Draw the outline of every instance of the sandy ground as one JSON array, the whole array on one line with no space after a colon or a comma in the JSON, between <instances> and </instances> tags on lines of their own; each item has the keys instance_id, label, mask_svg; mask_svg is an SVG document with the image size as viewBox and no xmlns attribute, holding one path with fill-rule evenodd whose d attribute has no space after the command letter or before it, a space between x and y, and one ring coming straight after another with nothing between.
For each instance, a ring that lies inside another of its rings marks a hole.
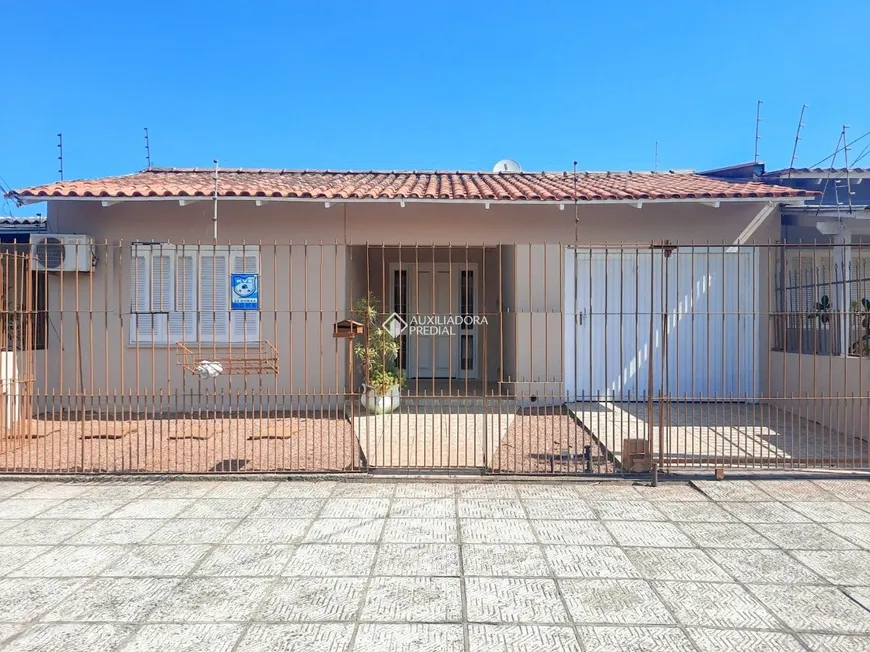
<instances>
[{"instance_id":1,"label":"sandy ground","mask_svg":"<svg viewBox=\"0 0 870 652\"><path fill-rule=\"evenodd\" d=\"M360 470L359 450L350 423L338 414L309 413L284 417L191 419L181 418L136 419L111 421L90 419L81 421L36 419L0 441L0 471L53 471L198 473L207 472L320 471Z\"/></svg>"},{"instance_id":2,"label":"sandy ground","mask_svg":"<svg viewBox=\"0 0 870 652\"><path fill-rule=\"evenodd\" d=\"M581 473L585 470L584 447L588 445L592 446L592 468L594 473L608 473L613 471L613 465L608 463L598 445L564 408L548 407L520 411L509 427L501 445L492 458L492 471L504 473Z\"/></svg>"}]
</instances>

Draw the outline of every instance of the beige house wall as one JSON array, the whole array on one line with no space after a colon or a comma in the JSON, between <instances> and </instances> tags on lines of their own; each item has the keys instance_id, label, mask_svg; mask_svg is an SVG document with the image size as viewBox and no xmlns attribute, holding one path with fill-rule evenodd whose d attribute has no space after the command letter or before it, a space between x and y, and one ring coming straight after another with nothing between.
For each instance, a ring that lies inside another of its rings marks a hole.
<instances>
[{"instance_id":1,"label":"beige house wall","mask_svg":"<svg viewBox=\"0 0 870 652\"><path fill-rule=\"evenodd\" d=\"M870 359L855 357L833 356L820 356L772 351L770 357L769 389L765 386L765 394L771 397L769 403L790 413L842 433L870 442L870 399L862 397L870 397Z\"/></svg>"},{"instance_id":2,"label":"beige house wall","mask_svg":"<svg viewBox=\"0 0 870 652\"><path fill-rule=\"evenodd\" d=\"M220 201L217 244L259 244L261 251L261 338L271 340L279 350L280 372L277 376L218 378L218 391L272 391L287 395L343 393L346 383L346 343L331 336L332 323L349 316L350 305L365 284L381 278L380 263L360 257L363 245L450 246L473 253L486 270L485 310L503 316L497 327L491 326L486 338L487 376L508 382L519 394L558 397L563 390L563 301L565 245L576 241L584 244L635 243L668 240L685 244L731 244L745 229L764 203L722 204L720 208L700 204L588 205L578 207L576 225L573 205L522 205L443 203L338 203L326 208L322 202L267 202L258 207L253 201ZM169 201L120 202L104 207L98 201L50 202L49 230L56 233L85 233L104 244L94 273L53 275L47 299L52 322L48 350L37 359L37 388L42 392L146 393L199 391L199 381L176 364L174 347L129 346L130 270L128 245L134 240L213 245L212 201L195 201L183 206ZM779 218L776 210L751 238L766 243L779 237ZM761 293L760 312L766 312L766 293ZM767 269L766 251L761 251L761 270Z\"/></svg>"}]
</instances>

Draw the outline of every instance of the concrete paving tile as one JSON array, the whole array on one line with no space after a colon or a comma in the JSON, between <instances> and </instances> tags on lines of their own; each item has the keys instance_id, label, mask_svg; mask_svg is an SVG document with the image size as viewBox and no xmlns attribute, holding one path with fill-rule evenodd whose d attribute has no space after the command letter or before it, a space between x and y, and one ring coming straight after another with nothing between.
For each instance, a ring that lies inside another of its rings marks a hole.
<instances>
[{"instance_id":1,"label":"concrete paving tile","mask_svg":"<svg viewBox=\"0 0 870 652\"><path fill-rule=\"evenodd\" d=\"M517 499L510 500L502 499L483 499L460 498L457 502L458 515L463 518L498 519L506 519L525 518L526 515L521 502Z\"/></svg>"},{"instance_id":2,"label":"concrete paving tile","mask_svg":"<svg viewBox=\"0 0 870 652\"><path fill-rule=\"evenodd\" d=\"M5 521L0 521L0 545L45 545L58 544L67 540L77 533L98 521L74 520L63 519L59 520L42 520L32 519L18 522L13 527L3 528Z\"/></svg>"},{"instance_id":3,"label":"concrete paving tile","mask_svg":"<svg viewBox=\"0 0 870 652\"><path fill-rule=\"evenodd\" d=\"M97 578L74 592L43 616L44 621L113 622L128 622L141 621L161 601L166 599L181 581L177 579L153 578Z\"/></svg>"},{"instance_id":4,"label":"concrete paving tile","mask_svg":"<svg viewBox=\"0 0 870 652\"><path fill-rule=\"evenodd\" d=\"M805 652L796 637L786 633L725 629L713 629L689 628L687 632L701 652Z\"/></svg>"},{"instance_id":5,"label":"concrete paving tile","mask_svg":"<svg viewBox=\"0 0 870 652\"><path fill-rule=\"evenodd\" d=\"M646 581L630 579L566 579L558 581L573 621L577 623L601 623L631 625L654 624L670 624L674 622L663 603L659 599Z\"/></svg>"},{"instance_id":6,"label":"concrete paving tile","mask_svg":"<svg viewBox=\"0 0 870 652\"><path fill-rule=\"evenodd\" d=\"M254 499L228 498L211 498L214 492L210 492L206 497L192 501L189 507L180 514L180 518L201 519L241 519L247 516L258 504L260 500Z\"/></svg>"},{"instance_id":7,"label":"concrete paving tile","mask_svg":"<svg viewBox=\"0 0 870 652\"><path fill-rule=\"evenodd\" d=\"M360 618L365 621L416 622L460 622L462 618L460 582L458 578L440 577L373 577L370 582Z\"/></svg>"},{"instance_id":8,"label":"concrete paving tile","mask_svg":"<svg viewBox=\"0 0 870 652\"><path fill-rule=\"evenodd\" d=\"M576 500L571 501L563 500L535 499L524 499L523 504L530 519L579 520L593 520L597 517L588 501Z\"/></svg>"},{"instance_id":9,"label":"concrete paving tile","mask_svg":"<svg viewBox=\"0 0 870 652\"><path fill-rule=\"evenodd\" d=\"M63 499L28 499L20 498L21 493L12 498L0 501L0 519L27 519L35 516L59 505L65 500Z\"/></svg>"},{"instance_id":10,"label":"concrete paving tile","mask_svg":"<svg viewBox=\"0 0 870 652\"><path fill-rule=\"evenodd\" d=\"M275 576L279 575L295 552L295 546L287 545L268 545L225 545L216 547L194 570L194 576Z\"/></svg>"},{"instance_id":11,"label":"concrete paving tile","mask_svg":"<svg viewBox=\"0 0 870 652\"><path fill-rule=\"evenodd\" d=\"M803 523L810 522L809 518L793 510L781 503L771 502L750 502L744 503L732 502L721 504L724 508L742 522L750 524L765 523L771 524L794 523Z\"/></svg>"},{"instance_id":12,"label":"concrete paving tile","mask_svg":"<svg viewBox=\"0 0 870 652\"><path fill-rule=\"evenodd\" d=\"M268 495L269 499L292 498L327 498L332 494L338 484L334 481L312 480L293 480L285 482L279 482Z\"/></svg>"},{"instance_id":13,"label":"concrete paving tile","mask_svg":"<svg viewBox=\"0 0 870 652\"><path fill-rule=\"evenodd\" d=\"M870 633L870 613L834 587L801 585L802 586L764 585L749 585L749 590L791 629L809 632Z\"/></svg>"},{"instance_id":14,"label":"concrete paving tile","mask_svg":"<svg viewBox=\"0 0 870 652\"><path fill-rule=\"evenodd\" d=\"M218 624L146 624L139 626L127 644L123 646L122 652L153 652L164 649L168 652L230 652L244 630L244 626L236 624Z\"/></svg>"},{"instance_id":15,"label":"concrete paving tile","mask_svg":"<svg viewBox=\"0 0 870 652\"><path fill-rule=\"evenodd\" d=\"M550 520L530 520L532 525L542 544L587 545L614 545L614 540L602 523L597 521L577 520L554 521Z\"/></svg>"},{"instance_id":16,"label":"concrete paving tile","mask_svg":"<svg viewBox=\"0 0 870 652\"><path fill-rule=\"evenodd\" d=\"M785 502L799 501L804 502L812 501L819 502L829 502L836 500L836 496L817 483L810 480L798 480L794 479L780 480L771 480L765 479L752 481L754 485L778 501Z\"/></svg>"},{"instance_id":17,"label":"concrete paving tile","mask_svg":"<svg viewBox=\"0 0 870 652\"><path fill-rule=\"evenodd\" d=\"M608 521L605 526L619 545L637 547L693 547L692 543L674 524L662 522L642 522Z\"/></svg>"},{"instance_id":18,"label":"concrete paving tile","mask_svg":"<svg viewBox=\"0 0 870 652\"><path fill-rule=\"evenodd\" d=\"M870 550L870 524L860 523L852 523L846 524L836 523L836 524L826 524L827 529L842 538L847 540L855 545L865 549Z\"/></svg>"},{"instance_id":19,"label":"concrete paving tile","mask_svg":"<svg viewBox=\"0 0 870 652\"><path fill-rule=\"evenodd\" d=\"M387 482L377 482L364 481L360 482L341 482L336 485L331 497L334 498L392 498L396 489L397 483Z\"/></svg>"},{"instance_id":20,"label":"concrete paving tile","mask_svg":"<svg viewBox=\"0 0 870 652\"><path fill-rule=\"evenodd\" d=\"M589 502L601 520L636 521L662 521L667 519L652 503L644 501L595 501Z\"/></svg>"},{"instance_id":21,"label":"concrete paving tile","mask_svg":"<svg viewBox=\"0 0 870 652\"><path fill-rule=\"evenodd\" d=\"M123 554L112 564L103 570L101 575L109 577L183 576L188 574L196 565L212 548L207 545L136 545L124 547Z\"/></svg>"},{"instance_id":22,"label":"concrete paving tile","mask_svg":"<svg viewBox=\"0 0 870 652\"><path fill-rule=\"evenodd\" d=\"M420 543L406 544L390 544L384 543L379 548L373 574L378 575L413 576L460 576L459 546L454 544L424 544Z\"/></svg>"},{"instance_id":23,"label":"concrete paving tile","mask_svg":"<svg viewBox=\"0 0 870 652\"><path fill-rule=\"evenodd\" d=\"M272 622L326 621L352 621L358 617L366 584L366 578L307 577L303 578L280 578L255 616L259 621Z\"/></svg>"},{"instance_id":24,"label":"concrete paving tile","mask_svg":"<svg viewBox=\"0 0 870 652\"><path fill-rule=\"evenodd\" d=\"M519 496L524 502L528 500L561 501L579 501L579 496L572 483L568 483L546 484L542 483L540 484L525 484L517 485L516 489Z\"/></svg>"},{"instance_id":25,"label":"concrete paving tile","mask_svg":"<svg viewBox=\"0 0 870 652\"><path fill-rule=\"evenodd\" d=\"M481 625L469 624L469 651L474 652L503 652L509 650L513 652L537 652L545 650L552 652L582 652L572 627L568 626L541 625Z\"/></svg>"},{"instance_id":26,"label":"concrete paving tile","mask_svg":"<svg viewBox=\"0 0 870 652\"><path fill-rule=\"evenodd\" d=\"M150 496L151 492L163 485L166 482L152 482L138 477L135 481L125 481L103 482L90 483L92 488L87 495L90 499L123 500L130 501L136 499Z\"/></svg>"},{"instance_id":27,"label":"concrete paving tile","mask_svg":"<svg viewBox=\"0 0 870 652\"><path fill-rule=\"evenodd\" d=\"M530 544L465 544L462 549L463 565L465 576L487 576L506 577L510 576L531 577L545 577L550 575L543 552L539 546Z\"/></svg>"},{"instance_id":28,"label":"concrete paving tile","mask_svg":"<svg viewBox=\"0 0 870 652\"><path fill-rule=\"evenodd\" d=\"M305 537L305 543L376 543L379 539L383 530L386 519L335 519L315 520Z\"/></svg>"},{"instance_id":29,"label":"concrete paving tile","mask_svg":"<svg viewBox=\"0 0 870 652\"><path fill-rule=\"evenodd\" d=\"M546 545L544 550L554 575L558 578L626 578L639 577L639 573L619 547L600 546Z\"/></svg>"},{"instance_id":30,"label":"concrete paving tile","mask_svg":"<svg viewBox=\"0 0 870 652\"><path fill-rule=\"evenodd\" d=\"M4 481L0 480L0 499L5 499L22 493L39 485L35 482L13 480Z\"/></svg>"},{"instance_id":31,"label":"concrete paving tile","mask_svg":"<svg viewBox=\"0 0 870 652\"><path fill-rule=\"evenodd\" d=\"M104 519L102 520L94 521L82 530L64 541L65 544L76 545L119 545L141 543L163 526L168 521L152 519Z\"/></svg>"},{"instance_id":32,"label":"concrete paving tile","mask_svg":"<svg viewBox=\"0 0 870 652\"><path fill-rule=\"evenodd\" d=\"M49 551L52 546L7 546L0 548L0 575L5 575L11 572L33 559Z\"/></svg>"},{"instance_id":33,"label":"concrete paving tile","mask_svg":"<svg viewBox=\"0 0 870 652\"><path fill-rule=\"evenodd\" d=\"M378 546L374 544L300 544L283 570L282 575L287 576L367 576L371 572Z\"/></svg>"},{"instance_id":34,"label":"concrete paving tile","mask_svg":"<svg viewBox=\"0 0 870 652\"><path fill-rule=\"evenodd\" d=\"M430 482L402 482L397 484L395 491L395 499L423 498L428 499L450 499L454 498L455 492L455 486L453 483L437 482Z\"/></svg>"},{"instance_id":35,"label":"concrete paving tile","mask_svg":"<svg viewBox=\"0 0 870 652\"><path fill-rule=\"evenodd\" d=\"M96 519L101 518L126 505L130 501L114 499L90 498L85 497L68 500L39 514L34 518L71 519Z\"/></svg>"},{"instance_id":36,"label":"concrete paving tile","mask_svg":"<svg viewBox=\"0 0 870 652\"><path fill-rule=\"evenodd\" d=\"M0 622L13 623L22 623L34 620L63 599L84 583L83 579L65 578L0 578Z\"/></svg>"},{"instance_id":37,"label":"concrete paving tile","mask_svg":"<svg viewBox=\"0 0 870 652\"><path fill-rule=\"evenodd\" d=\"M215 488L218 482L212 480L200 481L196 481L184 479L180 479L165 482L153 488L148 495L149 498L200 498L205 496ZM163 628L161 624L148 627L157 628Z\"/></svg>"},{"instance_id":38,"label":"concrete paving tile","mask_svg":"<svg viewBox=\"0 0 870 652\"><path fill-rule=\"evenodd\" d=\"M499 482L489 482L485 483L460 483L456 485L455 494L460 499L475 500L517 500L519 496L516 485Z\"/></svg>"},{"instance_id":39,"label":"concrete paving tile","mask_svg":"<svg viewBox=\"0 0 870 652\"><path fill-rule=\"evenodd\" d=\"M731 581L730 576L723 570L702 550L682 548L625 548L625 555L638 571L635 575L650 580L713 581Z\"/></svg>"},{"instance_id":40,"label":"concrete paving tile","mask_svg":"<svg viewBox=\"0 0 870 652\"><path fill-rule=\"evenodd\" d=\"M698 545L703 548L730 548L743 549L772 548L776 545L762 536L749 526L741 523L680 523L678 527Z\"/></svg>"},{"instance_id":41,"label":"concrete paving tile","mask_svg":"<svg viewBox=\"0 0 870 652\"><path fill-rule=\"evenodd\" d=\"M392 501L389 513L390 518L456 518L456 505L454 499L450 498L437 499L427 498L397 498Z\"/></svg>"},{"instance_id":42,"label":"concrete paving tile","mask_svg":"<svg viewBox=\"0 0 870 652\"><path fill-rule=\"evenodd\" d=\"M806 644L812 652L866 652L870 647L870 636L855 636L832 634L802 634L800 637Z\"/></svg>"},{"instance_id":43,"label":"concrete paving tile","mask_svg":"<svg viewBox=\"0 0 870 652\"><path fill-rule=\"evenodd\" d=\"M870 523L870 512L865 511L857 504L838 501L831 502L791 502L786 505L796 511L819 523Z\"/></svg>"},{"instance_id":44,"label":"concrete paving tile","mask_svg":"<svg viewBox=\"0 0 870 652\"><path fill-rule=\"evenodd\" d=\"M326 499L304 498L266 498L259 502L255 508L248 514L248 518L312 518L316 516L326 502Z\"/></svg>"},{"instance_id":45,"label":"concrete paving tile","mask_svg":"<svg viewBox=\"0 0 870 652\"><path fill-rule=\"evenodd\" d=\"M272 578L235 577L231 578L199 577L185 580L166 598L158 603L147 617L148 622L243 622L251 620L274 582Z\"/></svg>"},{"instance_id":46,"label":"concrete paving tile","mask_svg":"<svg viewBox=\"0 0 870 652\"><path fill-rule=\"evenodd\" d=\"M695 582L667 582L657 581L653 585L681 624L693 626L709 626L727 628L778 629L780 625L774 616L769 613L759 601L738 584L715 584Z\"/></svg>"},{"instance_id":47,"label":"concrete paving tile","mask_svg":"<svg viewBox=\"0 0 870 652\"><path fill-rule=\"evenodd\" d=\"M870 480L848 479L838 478L836 479L828 479L814 480L813 482L826 491L832 494L841 500L865 503L870 502Z\"/></svg>"},{"instance_id":48,"label":"concrete paving tile","mask_svg":"<svg viewBox=\"0 0 870 652\"><path fill-rule=\"evenodd\" d=\"M291 544L301 542L311 524L311 519L244 519L222 542L226 544Z\"/></svg>"},{"instance_id":49,"label":"concrete paving tile","mask_svg":"<svg viewBox=\"0 0 870 652\"><path fill-rule=\"evenodd\" d=\"M386 543L455 543L458 539L456 523L456 519L436 519L432 518L422 519L401 518L397 519L386 519L382 540Z\"/></svg>"},{"instance_id":50,"label":"concrete paving tile","mask_svg":"<svg viewBox=\"0 0 870 652\"><path fill-rule=\"evenodd\" d=\"M850 549L857 548L856 544L831 532L835 528L840 524L832 524L827 527L817 524L809 523L805 524L754 524L754 529L774 543L778 547L788 550L837 549Z\"/></svg>"},{"instance_id":51,"label":"concrete paving tile","mask_svg":"<svg viewBox=\"0 0 870 652\"><path fill-rule=\"evenodd\" d=\"M251 626L241 641L235 652L273 652L279 650L283 652L348 652L354 629L353 625L345 624L259 624ZM414 648L404 648L409 651ZM381 648L369 648L380 650Z\"/></svg>"},{"instance_id":52,"label":"concrete paving tile","mask_svg":"<svg viewBox=\"0 0 870 652\"><path fill-rule=\"evenodd\" d=\"M862 586L858 587L851 587L844 590L850 597L861 605L867 610L870 611L870 586Z\"/></svg>"},{"instance_id":53,"label":"concrete paving tile","mask_svg":"<svg viewBox=\"0 0 870 652\"><path fill-rule=\"evenodd\" d=\"M606 481L602 482L579 482L573 485L573 487L581 499L592 500L637 500L641 498L641 494L633 486L620 482L615 482Z\"/></svg>"},{"instance_id":54,"label":"concrete paving tile","mask_svg":"<svg viewBox=\"0 0 870 652\"><path fill-rule=\"evenodd\" d=\"M656 488L648 485L635 484L633 487L641 499L659 503L694 502L709 502L710 498L702 492L696 489L688 483L678 482L674 483L668 482L661 482Z\"/></svg>"},{"instance_id":55,"label":"concrete paving tile","mask_svg":"<svg viewBox=\"0 0 870 652\"><path fill-rule=\"evenodd\" d=\"M685 634L675 627L647 626L622 627L606 626L592 627L584 626L578 628L579 635L586 652L635 652L656 651L679 652L695 652L695 649Z\"/></svg>"},{"instance_id":56,"label":"concrete paving tile","mask_svg":"<svg viewBox=\"0 0 870 652\"><path fill-rule=\"evenodd\" d=\"M462 652L464 648L464 637L462 625L450 624L413 623L407 624L372 624L364 623L359 626L353 649L360 651L376 650L380 652L405 652L411 650L415 652Z\"/></svg>"},{"instance_id":57,"label":"concrete paving tile","mask_svg":"<svg viewBox=\"0 0 870 652\"><path fill-rule=\"evenodd\" d=\"M70 577L96 575L125 553L125 548L121 546L56 546L8 574L12 577Z\"/></svg>"},{"instance_id":58,"label":"concrete paving tile","mask_svg":"<svg viewBox=\"0 0 870 652\"><path fill-rule=\"evenodd\" d=\"M5 652L112 652L133 632L133 626L118 624L37 624L4 646Z\"/></svg>"},{"instance_id":59,"label":"concrete paving tile","mask_svg":"<svg viewBox=\"0 0 870 652\"><path fill-rule=\"evenodd\" d=\"M216 499L229 498L234 500L247 499L256 499L265 497L271 494L280 483L276 481L265 481L261 479L253 480L238 480L235 479L227 481L213 481L214 487L208 492L207 497Z\"/></svg>"},{"instance_id":60,"label":"concrete paving tile","mask_svg":"<svg viewBox=\"0 0 870 652\"><path fill-rule=\"evenodd\" d=\"M171 498L159 499L141 498L130 501L124 506L108 515L108 518L139 519L166 519L175 517L194 503L194 499L177 499Z\"/></svg>"},{"instance_id":61,"label":"concrete paving tile","mask_svg":"<svg viewBox=\"0 0 870 652\"><path fill-rule=\"evenodd\" d=\"M855 586L870 585L870 551L862 550L802 550L793 552L794 557L833 584L844 586Z\"/></svg>"},{"instance_id":62,"label":"concrete paving tile","mask_svg":"<svg viewBox=\"0 0 870 652\"><path fill-rule=\"evenodd\" d=\"M46 499L63 500L73 498L80 498L93 491L95 485L88 482L65 482L49 481L34 485L22 492L18 492L17 498L32 500L42 500Z\"/></svg>"},{"instance_id":63,"label":"concrete paving tile","mask_svg":"<svg viewBox=\"0 0 870 652\"><path fill-rule=\"evenodd\" d=\"M711 557L737 581L743 583L817 584L825 583L822 578L781 550L771 549L742 549L721 549L708 551Z\"/></svg>"},{"instance_id":64,"label":"concrete paving tile","mask_svg":"<svg viewBox=\"0 0 870 652\"><path fill-rule=\"evenodd\" d=\"M692 502L656 503L656 507L663 513L668 520L675 522L698 522L703 523L734 522L738 521L735 517L717 504L709 501L703 502Z\"/></svg>"},{"instance_id":65,"label":"concrete paving tile","mask_svg":"<svg viewBox=\"0 0 870 652\"><path fill-rule=\"evenodd\" d=\"M734 480L718 481L710 480L708 481L692 481L691 485L700 491L712 500L719 502L763 502L771 500L771 496L763 491L750 480Z\"/></svg>"},{"instance_id":66,"label":"concrete paving tile","mask_svg":"<svg viewBox=\"0 0 870 652\"><path fill-rule=\"evenodd\" d=\"M385 498L333 498L326 501L320 514L319 518L385 518L389 512L390 500Z\"/></svg>"},{"instance_id":67,"label":"concrete paving tile","mask_svg":"<svg viewBox=\"0 0 870 652\"><path fill-rule=\"evenodd\" d=\"M22 626L17 624L12 624L0 623L0 644L17 634L22 630Z\"/></svg>"},{"instance_id":68,"label":"concrete paving tile","mask_svg":"<svg viewBox=\"0 0 870 652\"><path fill-rule=\"evenodd\" d=\"M175 519L158 524L158 528L148 537L147 542L157 544L174 544L182 541L188 544L214 544L222 542L226 537L238 527L240 521L236 519Z\"/></svg>"},{"instance_id":69,"label":"concrete paving tile","mask_svg":"<svg viewBox=\"0 0 870 652\"><path fill-rule=\"evenodd\" d=\"M469 622L488 623L529 623L544 624L568 622L568 616L561 601L556 584L552 579L534 578L496 578L468 577L465 583L466 602Z\"/></svg>"},{"instance_id":70,"label":"concrete paving tile","mask_svg":"<svg viewBox=\"0 0 870 652\"><path fill-rule=\"evenodd\" d=\"M528 521L520 519L493 520L489 519L460 519L461 539L463 543L536 543L535 533Z\"/></svg>"}]
</instances>

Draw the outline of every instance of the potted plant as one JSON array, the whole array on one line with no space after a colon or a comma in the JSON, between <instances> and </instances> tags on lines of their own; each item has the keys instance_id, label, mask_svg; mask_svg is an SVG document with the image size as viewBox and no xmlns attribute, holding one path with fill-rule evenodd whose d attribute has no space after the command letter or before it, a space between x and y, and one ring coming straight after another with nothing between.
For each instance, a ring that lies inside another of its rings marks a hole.
<instances>
[{"instance_id":1,"label":"potted plant","mask_svg":"<svg viewBox=\"0 0 870 652\"><path fill-rule=\"evenodd\" d=\"M372 413L378 414L391 412L399 407L401 400L401 390L405 385L405 378L398 366L399 343L382 324L384 317L379 311L377 298L370 293L367 297L359 299L354 307L354 318L363 324L363 342L354 344L354 355L363 365L365 381L363 385L360 401L364 408Z\"/></svg>"},{"instance_id":2,"label":"potted plant","mask_svg":"<svg viewBox=\"0 0 870 652\"><path fill-rule=\"evenodd\" d=\"M870 356L870 299L865 297L858 301L853 301L851 305L851 309L854 316L854 323L860 330L860 335L857 340L853 341L850 346L849 354L855 356Z\"/></svg>"}]
</instances>

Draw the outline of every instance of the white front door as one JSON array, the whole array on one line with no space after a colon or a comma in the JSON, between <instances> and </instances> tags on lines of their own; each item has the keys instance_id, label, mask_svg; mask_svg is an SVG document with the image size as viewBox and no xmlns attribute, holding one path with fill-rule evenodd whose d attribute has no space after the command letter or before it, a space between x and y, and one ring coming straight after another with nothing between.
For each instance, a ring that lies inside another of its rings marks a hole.
<instances>
[{"instance_id":1,"label":"white front door","mask_svg":"<svg viewBox=\"0 0 870 652\"><path fill-rule=\"evenodd\" d=\"M477 325L456 323L463 315L475 315L477 288L476 265L441 263L417 263L413 264L393 264L392 269L392 285L393 309L412 325L401 338L405 370L409 378L477 378Z\"/></svg>"},{"instance_id":2,"label":"white front door","mask_svg":"<svg viewBox=\"0 0 870 652\"><path fill-rule=\"evenodd\" d=\"M641 400L651 392L654 397L661 392L676 399L743 399L757 396L758 294L757 264L751 252L734 253L725 248L687 247L674 250L668 258L659 250L641 249L577 251L566 256L565 347L566 391L572 396Z\"/></svg>"}]
</instances>

